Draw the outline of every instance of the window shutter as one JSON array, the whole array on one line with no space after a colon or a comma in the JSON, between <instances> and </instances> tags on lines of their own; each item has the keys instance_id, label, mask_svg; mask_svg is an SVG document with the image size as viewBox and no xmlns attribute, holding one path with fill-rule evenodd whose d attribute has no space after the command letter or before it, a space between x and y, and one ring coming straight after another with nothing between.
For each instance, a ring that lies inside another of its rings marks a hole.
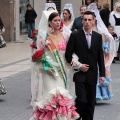
<instances>
[{"instance_id":1,"label":"window shutter","mask_svg":"<svg viewBox=\"0 0 120 120\"><path fill-rule=\"evenodd\" d=\"M53 0L53 1L56 5L57 9L60 14L61 10L61 0Z\"/></svg>"}]
</instances>

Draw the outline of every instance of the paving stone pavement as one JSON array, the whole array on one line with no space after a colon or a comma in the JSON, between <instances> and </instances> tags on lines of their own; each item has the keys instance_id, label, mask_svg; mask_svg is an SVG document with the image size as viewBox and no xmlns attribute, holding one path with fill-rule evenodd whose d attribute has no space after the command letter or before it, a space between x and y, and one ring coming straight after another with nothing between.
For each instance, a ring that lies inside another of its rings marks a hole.
<instances>
[{"instance_id":1,"label":"paving stone pavement","mask_svg":"<svg viewBox=\"0 0 120 120\"><path fill-rule=\"evenodd\" d=\"M32 108L30 106L31 93L30 90L30 72L29 68L30 64L29 60L30 52L29 45L31 41L28 41L27 39L25 40L24 40L12 43L7 43L7 47L0 49L0 77L2 77L2 80L7 90L7 94L5 95L0 95L0 120L29 120L30 117L32 112ZM112 99L108 101L103 101L96 104L96 106L94 120L120 120L120 62L116 62L115 64L112 64L111 70L112 76L113 82L112 80L112 85L113 93L114 95ZM20 66L20 68L17 67Z\"/></svg>"},{"instance_id":2,"label":"paving stone pavement","mask_svg":"<svg viewBox=\"0 0 120 120\"><path fill-rule=\"evenodd\" d=\"M30 101L31 97L30 90L30 71L28 70L23 72L22 72L2 79L3 83L7 90L7 94L5 95L0 95L0 120L29 120L30 116L32 112L32 108L30 108Z\"/></svg>"},{"instance_id":3,"label":"paving stone pavement","mask_svg":"<svg viewBox=\"0 0 120 120\"><path fill-rule=\"evenodd\" d=\"M18 73L24 71L28 69L30 69L30 50L29 43L30 45L31 41L29 41L25 39L26 40L22 40L20 41L7 43L7 47L1 48L0 49L0 78L2 78Z\"/></svg>"},{"instance_id":4,"label":"paving stone pavement","mask_svg":"<svg viewBox=\"0 0 120 120\"><path fill-rule=\"evenodd\" d=\"M120 120L120 62L116 62L114 65L113 63L111 67L112 79L112 90L114 95L112 99L107 101L104 101L97 103L95 111L95 115L94 120Z\"/></svg>"},{"instance_id":5,"label":"paving stone pavement","mask_svg":"<svg viewBox=\"0 0 120 120\"><path fill-rule=\"evenodd\" d=\"M29 120L30 116L32 112L32 108L30 108L30 96L31 98L30 89L30 70L25 70L27 71L24 71L8 77L2 78L4 84L7 90L7 94L5 95L0 95L0 120ZM116 64L112 64L112 69L111 67L112 75L112 80L113 78L112 85L114 97L109 101L103 101L99 103L97 103L95 111L95 115L94 120L120 120L120 63L114 63Z\"/></svg>"}]
</instances>

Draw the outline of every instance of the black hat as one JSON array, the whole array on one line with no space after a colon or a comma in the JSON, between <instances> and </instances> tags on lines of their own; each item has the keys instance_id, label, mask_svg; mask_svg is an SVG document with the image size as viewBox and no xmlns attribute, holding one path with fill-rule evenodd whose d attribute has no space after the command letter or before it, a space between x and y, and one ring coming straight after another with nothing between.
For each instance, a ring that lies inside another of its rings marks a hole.
<instances>
[{"instance_id":1,"label":"black hat","mask_svg":"<svg viewBox=\"0 0 120 120\"><path fill-rule=\"evenodd\" d=\"M27 4L27 7L31 7L31 4Z\"/></svg>"}]
</instances>

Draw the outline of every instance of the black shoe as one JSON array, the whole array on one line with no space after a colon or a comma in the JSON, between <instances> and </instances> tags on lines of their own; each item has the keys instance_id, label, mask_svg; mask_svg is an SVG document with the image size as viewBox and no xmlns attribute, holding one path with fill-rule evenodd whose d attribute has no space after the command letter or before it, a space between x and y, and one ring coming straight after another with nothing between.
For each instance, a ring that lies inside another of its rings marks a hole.
<instances>
[{"instance_id":1,"label":"black shoe","mask_svg":"<svg viewBox=\"0 0 120 120\"><path fill-rule=\"evenodd\" d=\"M6 43L5 44L4 42L3 47L6 47Z\"/></svg>"},{"instance_id":2,"label":"black shoe","mask_svg":"<svg viewBox=\"0 0 120 120\"><path fill-rule=\"evenodd\" d=\"M117 57L115 57L114 60L119 61L119 58Z\"/></svg>"},{"instance_id":3,"label":"black shoe","mask_svg":"<svg viewBox=\"0 0 120 120\"><path fill-rule=\"evenodd\" d=\"M0 48L2 48L6 46L6 43L2 44L1 43Z\"/></svg>"},{"instance_id":4,"label":"black shoe","mask_svg":"<svg viewBox=\"0 0 120 120\"><path fill-rule=\"evenodd\" d=\"M115 63L115 60L113 60L112 63Z\"/></svg>"}]
</instances>

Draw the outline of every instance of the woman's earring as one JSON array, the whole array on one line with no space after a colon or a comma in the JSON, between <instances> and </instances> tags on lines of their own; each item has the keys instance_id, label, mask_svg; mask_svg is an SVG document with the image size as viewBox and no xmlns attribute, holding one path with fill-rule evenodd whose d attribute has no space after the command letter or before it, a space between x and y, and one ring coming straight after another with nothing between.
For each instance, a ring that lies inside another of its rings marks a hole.
<instances>
[{"instance_id":1,"label":"woman's earring","mask_svg":"<svg viewBox=\"0 0 120 120\"><path fill-rule=\"evenodd\" d=\"M60 29L59 29L61 33L63 30L63 22L61 22Z\"/></svg>"},{"instance_id":2,"label":"woman's earring","mask_svg":"<svg viewBox=\"0 0 120 120\"><path fill-rule=\"evenodd\" d=\"M60 28L60 32L64 31L63 30L61 26Z\"/></svg>"},{"instance_id":3,"label":"woman's earring","mask_svg":"<svg viewBox=\"0 0 120 120\"><path fill-rule=\"evenodd\" d=\"M52 34L54 32L54 28L52 28L50 30Z\"/></svg>"}]
</instances>

